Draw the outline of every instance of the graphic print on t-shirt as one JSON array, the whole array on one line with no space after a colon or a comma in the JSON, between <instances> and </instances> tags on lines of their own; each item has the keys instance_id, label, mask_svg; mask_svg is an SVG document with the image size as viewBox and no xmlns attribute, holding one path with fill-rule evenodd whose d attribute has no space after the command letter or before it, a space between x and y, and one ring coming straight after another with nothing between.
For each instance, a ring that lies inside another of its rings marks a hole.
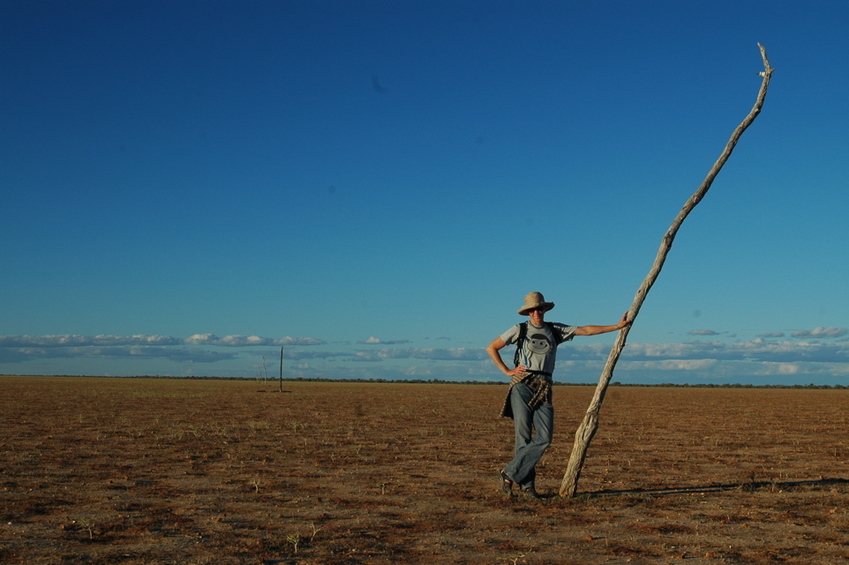
<instances>
[{"instance_id":1,"label":"graphic print on t-shirt","mask_svg":"<svg viewBox=\"0 0 849 565\"><path fill-rule=\"evenodd\" d=\"M534 355L546 356L552 348L554 346L546 335L542 333L536 333L529 336L526 341L527 348L533 356Z\"/></svg>"}]
</instances>

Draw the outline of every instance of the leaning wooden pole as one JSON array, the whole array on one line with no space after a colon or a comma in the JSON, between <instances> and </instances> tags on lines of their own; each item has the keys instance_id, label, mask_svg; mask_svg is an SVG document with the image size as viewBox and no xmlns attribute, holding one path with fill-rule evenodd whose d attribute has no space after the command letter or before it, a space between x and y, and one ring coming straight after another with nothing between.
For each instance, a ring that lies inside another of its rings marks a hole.
<instances>
[{"instance_id":1,"label":"leaning wooden pole","mask_svg":"<svg viewBox=\"0 0 849 565\"><path fill-rule=\"evenodd\" d=\"M758 44L764 64L764 71L759 74L763 79L753 108L733 133L721 154L698 189L685 204L663 237L653 265L637 292L628 314L628 319L634 321L650 289L656 280L670 250L676 234L684 220L707 193L715 178L731 154L743 132L751 125L760 112L764 102L773 69L769 63L764 45ZM588 447L598 428L598 417L608 384L612 377L614 368L625 345L631 325L620 330L609 356L583 421L576 433L573 448L559 492L561 497L573 497L577 491L577 482L585 460Z\"/></svg>"}]
</instances>

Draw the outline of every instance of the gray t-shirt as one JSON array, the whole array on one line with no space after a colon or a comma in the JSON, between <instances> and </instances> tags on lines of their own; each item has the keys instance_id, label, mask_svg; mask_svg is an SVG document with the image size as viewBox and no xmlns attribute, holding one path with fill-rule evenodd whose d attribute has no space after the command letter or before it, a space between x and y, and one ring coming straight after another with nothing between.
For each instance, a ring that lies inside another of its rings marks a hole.
<instances>
[{"instance_id":1,"label":"gray t-shirt","mask_svg":"<svg viewBox=\"0 0 849 565\"><path fill-rule=\"evenodd\" d=\"M527 332L519 358L519 362L527 367L531 371L542 371L550 374L554 371L557 347L558 343L572 340L575 335L576 327L558 323L545 323L542 327L538 327L528 322ZM516 324L499 337L508 345L515 344L519 338L520 325ZM549 326L553 326L554 331L559 334L556 340Z\"/></svg>"}]
</instances>

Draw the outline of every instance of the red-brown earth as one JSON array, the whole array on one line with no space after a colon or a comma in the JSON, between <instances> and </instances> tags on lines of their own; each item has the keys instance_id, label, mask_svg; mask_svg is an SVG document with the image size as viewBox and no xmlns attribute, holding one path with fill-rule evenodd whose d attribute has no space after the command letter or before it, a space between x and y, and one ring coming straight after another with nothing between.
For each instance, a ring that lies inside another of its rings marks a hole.
<instances>
[{"instance_id":1,"label":"red-brown earth","mask_svg":"<svg viewBox=\"0 0 849 565\"><path fill-rule=\"evenodd\" d=\"M467 563L471 564L732 563L849 563L849 390L611 386L602 409L599 430L591 445L574 499L556 496L577 427L593 393L592 386L555 387L556 439L539 467L538 489L549 496L541 500L505 497L500 491L496 472L511 457L513 422L496 417L507 385L307 382L262 383L257 381L45 377L0 377L0 563L17 564L297 564Z\"/></svg>"}]
</instances>

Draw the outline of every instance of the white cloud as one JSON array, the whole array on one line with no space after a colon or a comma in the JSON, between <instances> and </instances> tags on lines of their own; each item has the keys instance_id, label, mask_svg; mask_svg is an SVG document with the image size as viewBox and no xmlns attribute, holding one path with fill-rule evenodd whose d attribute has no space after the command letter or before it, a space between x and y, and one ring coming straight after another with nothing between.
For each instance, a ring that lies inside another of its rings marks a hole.
<instances>
[{"instance_id":1,"label":"white cloud","mask_svg":"<svg viewBox=\"0 0 849 565\"><path fill-rule=\"evenodd\" d=\"M831 327L818 327L811 330L803 330L792 332L792 337L828 338L835 338L844 336L849 334L849 329L845 328Z\"/></svg>"},{"instance_id":2,"label":"white cloud","mask_svg":"<svg viewBox=\"0 0 849 565\"><path fill-rule=\"evenodd\" d=\"M205 345L210 343L217 338L214 334L194 334L185 340L185 344L200 345Z\"/></svg>"},{"instance_id":3,"label":"white cloud","mask_svg":"<svg viewBox=\"0 0 849 565\"><path fill-rule=\"evenodd\" d=\"M629 369L636 369L664 371L684 371L703 370L716 365L718 361L711 359L668 359L657 361L637 361L629 364Z\"/></svg>"},{"instance_id":4,"label":"white cloud","mask_svg":"<svg viewBox=\"0 0 849 565\"><path fill-rule=\"evenodd\" d=\"M844 342L828 343L816 341L767 341L761 338L752 340L732 343L710 342L694 342L679 344L638 344L628 345L623 352L623 359L634 361L644 359L668 358L673 359L697 359L740 360L770 362L783 362L810 361L849 363L849 344Z\"/></svg>"},{"instance_id":5,"label":"white cloud","mask_svg":"<svg viewBox=\"0 0 849 565\"><path fill-rule=\"evenodd\" d=\"M0 363L18 363L35 360L52 359L139 359L143 358L158 359L164 359L177 362L214 362L230 360L236 357L236 353L229 353L210 351L201 349L166 346L137 346L115 345L102 346L86 345L67 347L40 347L0 348Z\"/></svg>"},{"instance_id":6,"label":"white cloud","mask_svg":"<svg viewBox=\"0 0 849 565\"><path fill-rule=\"evenodd\" d=\"M265 345L273 345L275 340L268 338L262 338L258 336L230 335L221 338L213 344L220 346L237 347Z\"/></svg>"},{"instance_id":7,"label":"white cloud","mask_svg":"<svg viewBox=\"0 0 849 565\"><path fill-rule=\"evenodd\" d=\"M489 357L482 348L383 348L376 350L365 350L356 352L356 361L377 361L391 359L414 359L438 361L478 361Z\"/></svg>"},{"instance_id":8,"label":"white cloud","mask_svg":"<svg viewBox=\"0 0 849 565\"><path fill-rule=\"evenodd\" d=\"M63 347L105 346L126 345L156 345L165 346L182 344L183 340L168 336L136 334L131 336L100 335L94 336L72 335L55 335L33 336L28 335L16 336L0 336L0 348L7 347L42 347L46 348Z\"/></svg>"},{"instance_id":9,"label":"white cloud","mask_svg":"<svg viewBox=\"0 0 849 565\"><path fill-rule=\"evenodd\" d=\"M276 346L295 345L300 346L321 345L325 343L322 339L303 337L266 338L257 336L231 335L221 337L208 333L205 334L195 334L184 340L183 343L191 345L202 345L232 347L269 346Z\"/></svg>"},{"instance_id":10,"label":"white cloud","mask_svg":"<svg viewBox=\"0 0 849 565\"><path fill-rule=\"evenodd\" d=\"M395 345L409 343L409 340L383 340L374 336L372 336L364 340L357 342L361 344L380 345Z\"/></svg>"},{"instance_id":11,"label":"white cloud","mask_svg":"<svg viewBox=\"0 0 849 565\"><path fill-rule=\"evenodd\" d=\"M344 357L352 357L355 355L349 352L331 351L313 351L291 350L287 350L284 354L284 359L287 360L323 359L328 359Z\"/></svg>"},{"instance_id":12,"label":"white cloud","mask_svg":"<svg viewBox=\"0 0 849 565\"><path fill-rule=\"evenodd\" d=\"M177 362L213 362L231 360L238 356L238 352L226 353L201 348L201 346L240 347L293 345L301 346L320 345L325 341L315 338L265 338L257 336L246 336L232 335L219 338L213 334L194 334L185 339L168 336L136 334L131 336L101 335L93 336L74 335L14 336L0 336L0 363L19 363L40 359L69 359L118 358L131 359L148 358L165 359Z\"/></svg>"}]
</instances>

